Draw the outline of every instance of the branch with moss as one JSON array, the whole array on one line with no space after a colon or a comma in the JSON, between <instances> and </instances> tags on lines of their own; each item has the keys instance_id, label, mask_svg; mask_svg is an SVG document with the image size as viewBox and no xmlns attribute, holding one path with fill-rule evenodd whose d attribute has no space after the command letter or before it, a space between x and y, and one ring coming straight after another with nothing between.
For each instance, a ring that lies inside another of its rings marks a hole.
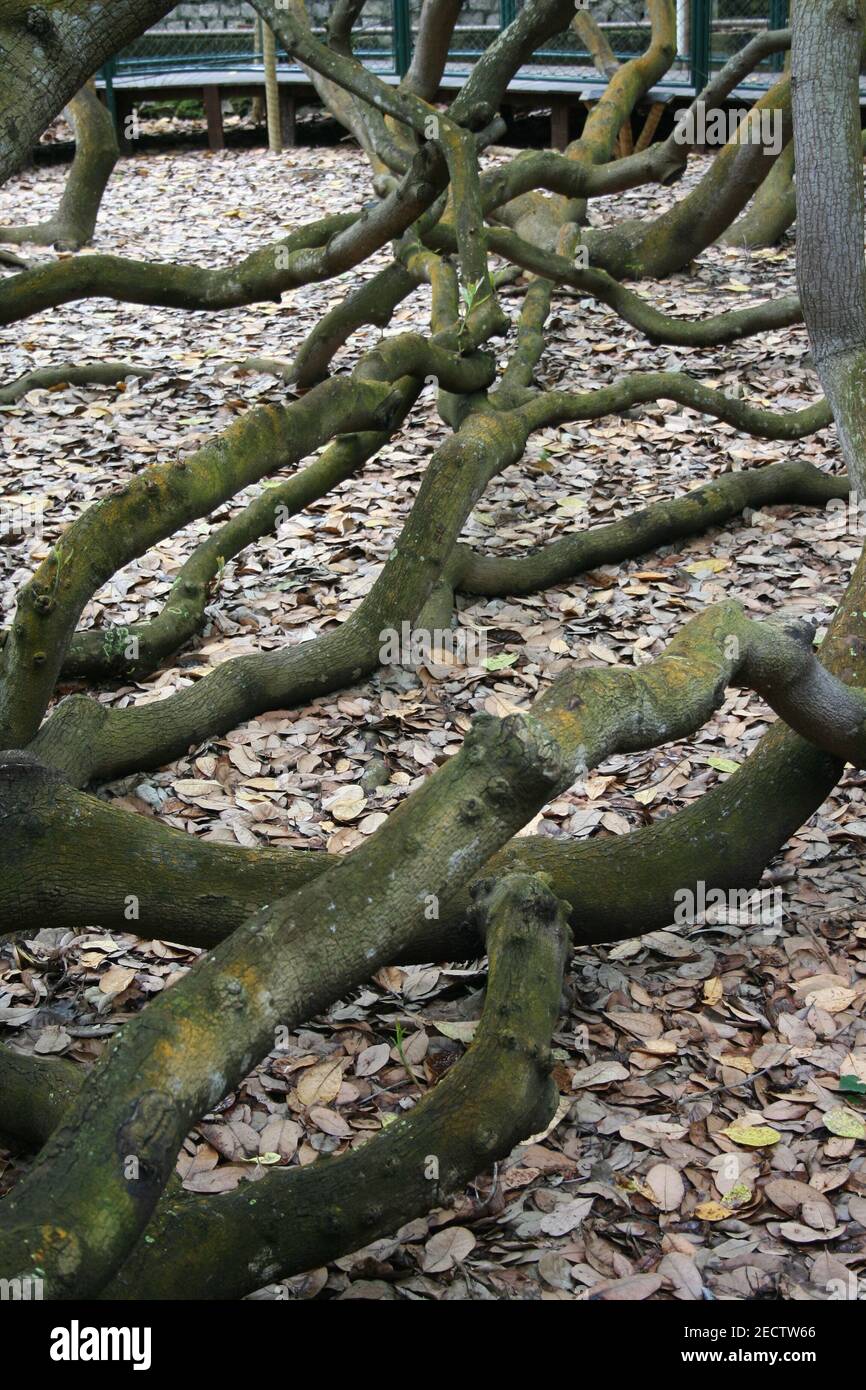
<instances>
[{"instance_id":1,"label":"branch with moss","mask_svg":"<svg viewBox=\"0 0 866 1390\"><path fill-rule=\"evenodd\" d=\"M477 719L460 753L446 763L355 853L287 899L257 913L113 1041L64 1125L4 1205L0 1227L0 1267L20 1274L43 1270L50 1297L83 1296L102 1289L152 1215L187 1128L265 1054L277 1023L294 1027L410 944L428 896L464 888L476 870L545 802L609 755L651 747L694 732L722 702L727 684L747 686L759 692L792 728L837 757L866 764L866 691L841 684L814 656L811 628L782 630L750 621L738 605L726 601L690 621L658 660L637 670L577 668L564 672L525 715ZM373 901L367 889L372 881L382 886ZM128 1178L130 1156L135 1158L136 1179ZM49 1214L62 1211L62 1228Z\"/></svg>"},{"instance_id":2,"label":"branch with moss","mask_svg":"<svg viewBox=\"0 0 866 1390\"><path fill-rule=\"evenodd\" d=\"M353 683L379 665L380 632L415 620L437 584L467 516L492 476L520 458L532 430L577 419L596 418L638 403L667 397L770 438L800 438L827 423L823 402L785 417L736 401L679 373L645 373L588 393L551 393L528 400L518 410L467 415L457 432L436 454L386 568L362 603L338 629L285 651L234 658L194 684L153 705L111 710L82 696L65 700L35 738L33 747L43 759L66 770L78 783L159 765L269 707L283 707ZM92 562L87 590L73 576L81 573L81 558L66 574L66 588L54 581L59 564L63 568L62 541L24 591L3 654L8 672L5 687L0 687L0 708L8 710L6 746L25 745L33 735L37 695L44 709L60 670L60 661L87 597L94 591ZM359 407L350 382L332 379L289 407L296 439L310 446L307 431L321 428L321 395ZM146 507L133 540L126 534L106 551L100 546L99 570L106 578L119 567L117 545L134 543L144 553L145 523L158 526L162 535L170 514L166 502L148 523ZM79 557L89 553L82 539L94 525L101 532L100 516L91 509L65 535L76 537ZM407 370L406 343L399 337L365 357L367 365L381 354ZM113 503L123 516L146 484L137 477ZM46 665L50 627L64 635L50 678ZM429 367L433 348L416 341L414 348ZM280 448L286 462L283 421L269 456ZM172 500L188 513L189 487ZM260 477L266 456L260 444L255 455ZM225 496L239 487L218 475ZM456 385L465 390L467 381L461 360ZM34 674L32 653L47 652ZM386 379L393 368L366 366ZM170 497L173 471L162 470ZM442 386L451 389L447 377L439 374ZM476 311L482 319L490 300ZM381 397L365 408L381 408ZM480 372L492 364L479 360Z\"/></svg>"},{"instance_id":3,"label":"branch with moss","mask_svg":"<svg viewBox=\"0 0 866 1390\"><path fill-rule=\"evenodd\" d=\"M582 148L583 136L564 153L549 151L527 151L508 163L504 168L484 173L482 184L485 214L491 215L504 204L541 188L575 200L620 193L647 183L673 184L682 176L692 147L685 136L700 107L706 110L717 108L756 66L770 54L782 51L790 45L790 31L764 31L755 36L716 73L678 120L676 130L663 141L655 142L643 150L612 162L589 163L575 157ZM602 120L594 108L587 121L584 135ZM628 113L624 102L617 113Z\"/></svg>"},{"instance_id":4,"label":"branch with moss","mask_svg":"<svg viewBox=\"0 0 866 1390\"><path fill-rule=\"evenodd\" d=\"M704 385L681 372L636 372L621 380L588 392L548 391L535 396L520 407L519 414L527 421L530 431L620 412L651 401L668 399L723 421L755 436L773 439L799 439L811 434L831 423L832 418L829 406L823 398L808 407L785 414L768 410Z\"/></svg>"},{"instance_id":5,"label":"branch with moss","mask_svg":"<svg viewBox=\"0 0 866 1390\"><path fill-rule=\"evenodd\" d=\"M112 496L91 507L68 528L20 594L16 613L0 657L0 744L21 747L32 737L50 698L69 643L86 602L118 569L184 524L205 515L247 485L314 450L338 433L386 431L406 414L405 390L419 391L426 375L435 374L446 388L476 391L491 383L496 366L488 354L471 351L473 332L485 336L490 323L479 313L466 340L453 331L425 340L419 335L399 334L365 355L350 376L329 379L285 407L266 407L243 416L220 437L188 459L147 469Z\"/></svg>"},{"instance_id":6,"label":"branch with moss","mask_svg":"<svg viewBox=\"0 0 866 1390\"><path fill-rule=\"evenodd\" d=\"M827 476L806 460L793 460L748 470L728 473L673 500L654 503L605 526L569 534L527 554L500 556L483 555L459 545L449 568L449 578L458 592L489 597L523 595L543 590L603 565L615 564L727 522L745 510L783 504L824 507L829 501L848 497L849 485L844 477Z\"/></svg>"},{"instance_id":7,"label":"branch with moss","mask_svg":"<svg viewBox=\"0 0 866 1390\"><path fill-rule=\"evenodd\" d=\"M111 255L86 255L37 267L0 281L0 324L8 324L58 305L90 297L112 298L122 302L211 311L222 310L265 301L278 302L283 292L301 285L326 280L353 268L410 227L436 197L443 179L435 151L422 146L402 181L383 199L357 213L338 214L318 220L249 255L237 265L213 270L198 266L137 261Z\"/></svg>"},{"instance_id":8,"label":"branch with moss","mask_svg":"<svg viewBox=\"0 0 866 1390\"><path fill-rule=\"evenodd\" d=\"M48 221L33 225L0 226L0 241L13 244L34 244L75 251L89 244L93 236L105 190L119 156L119 148L113 120L107 108L99 99L94 88L88 84L79 91L69 104L68 111L75 134L75 154L58 209Z\"/></svg>"},{"instance_id":9,"label":"branch with moss","mask_svg":"<svg viewBox=\"0 0 866 1390\"><path fill-rule=\"evenodd\" d=\"M737 217L768 174L791 135L791 101L790 78L784 75L762 96L742 118L750 130L758 129L759 138L743 139L739 130L727 141L695 188L669 210L652 220L622 222L608 229L588 229L584 239L592 264L610 272L616 279L660 278L680 270L720 237ZM779 142L764 143L762 120L765 116L779 124Z\"/></svg>"},{"instance_id":10,"label":"branch with moss","mask_svg":"<svg viewBox=\"0 0 866 1390\"><path fill-rule=\"evenodd\" d=\"M680 319L659 311L639 294L622 284L606 271L591 266L584 268L555 250L547 250L525 239L513 231L487 226L486 234L488 249L537 276L592 296L611 307L624 320L641 331L652 342L694 347L723 345L760 332L770 331L802 322L802 311L798 296L787 296L696 320ZM451 252L457 247L453 229L445 220L425 232L426 243L441 252Z\"/></svg>"},{"instance_id":11,"label":"branch with moss","mask_svg":"<svg viewBox=\"0 0 866 1390\"><path fill-rule=\"evenodd\" d=\"M557 1016L569 933L562 905L539 878L515 874L476 885L472 916L489 956L488 986L481 1021L467 1053L421 1103L370 1142L343 1156L307 1167L267 1173L257 1186L254 1204L245 1188L217 1203L180 1190L175 1179L168 1186L143 1237L106 1292L109 1298L240 1298L266 1281L308 1269L347 1253L428 1211L548 1122L557 1096L549 1076L551 1032ZM0 1048L0 1131L27 1142L47 1140L87 1081L85 1069L60 1060L46 1061ZM213 1259L216 1246L226 1249L226 1259Z\"/></svg>"},{"instance_id":12,"label":"branch with moss","mask_svg":"<svg viewBox=\"0 0 866 1390\"><path fill-rule=\"evenodd\" d=\"M266 1282L322 1265L389 1233L438 1204L511 1151L515 1144L544 1128L556 1105L556 1090L551 1078L550 1038L559 1011L562 976L569 934L563 907L539 878L512 874L502 880L478 884L472 913L489 955L489 973L484 1006L477 1033L468 1050L427 1097L363 1146L304 1168L269 1171L256 1186L253 1205L244 1189L216 1201L175 1190L162 1198L143 1237L106 1291L107 1298L240 1298Z\"/></svg>"},{"instance_id":13,"label":"branch with moss","mask_svg":"<svg viewBox=\"0 0 866 1390\"><path fill-rule=\"evenodd\" d=\"M569 146L564 156L544 157L531 165L533 172L542 167L561 180L558 192L566 193L573 201L564 205L556 198L552 202L539 194L537 182L526 186L519 196L509 198L508 181L530 171L527 164L522 171L518 160L511 174L494 175L485 190L487 210L518 233L546 249L554 245L563 222L584 222L586 214L584 191L598 178L597 171L610 160L621 128L640 99L668 70L677 50L674 0L650 0L651 33L647 50L616 69L600 99L589 114L580 138ZM646 178L646 161L641 161L638 183ZM570 177L578 186L568 187Z\"/></svg>"},{"instance_id":14,"label":"branch with moss","mask_svg":"<svg viewBox=\"0 0 866 1390\"><path fill-rule=\"evenodd\" d=\"M283 522L323 496L358 471L393 436L392 432L360 432L339 437L310 465L284 482L269 485L237 515L212 532L195 550L182 567L158 616L146 622L76 631L61 668L61 678L104 681L112 676L127 680L145 677L201 631L214 586L226 564L257 539L275 533ZM404 396L407 410L416 392L408 389Z\"/></svg>"},{"instance_id":15,"label":"branch with moss","mask_svg":"<svg viewBox=\"0 0 866 1390\"><path fill-rule=\"evenodd\" d=\"M34 369L0 388L0 405L14 405L31 391L42 389L52 389L66 385L116 385L131 377L149 378L159 374L159 369L133 362L106 361L87 365L75 365L51 366Z\"/></svg>"}]
</instances>

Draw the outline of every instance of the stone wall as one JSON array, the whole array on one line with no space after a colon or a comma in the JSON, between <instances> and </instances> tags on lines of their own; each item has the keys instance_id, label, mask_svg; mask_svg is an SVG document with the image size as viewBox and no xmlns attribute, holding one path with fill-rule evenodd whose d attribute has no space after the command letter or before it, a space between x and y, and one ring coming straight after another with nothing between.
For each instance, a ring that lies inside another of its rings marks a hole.
<instances>
[{"instance_id":1,"label":"stone wall","mask_svg":"<svg viewBox=\"0 0 866 1390\"><path fill-rule=\"evenodd\" d=\"M157 27L161 29L186 30L218 30L252 28L256 12L243 0L192 0L180 4ZM500 0L472 0L464 5L459 22L463 25L499 27ZM592 0L593 13L600 19L614 18L627 21L629 17L643 18L645 4L626 0ZM391 0L368 0L363 17L364 28L375 24L390 26L392 11ZM312 0L308 6L315 23L324 23L331 7L327 0ZM410 0L410 9L416 17L422 0Z\"/></svg>"}]
</instances>

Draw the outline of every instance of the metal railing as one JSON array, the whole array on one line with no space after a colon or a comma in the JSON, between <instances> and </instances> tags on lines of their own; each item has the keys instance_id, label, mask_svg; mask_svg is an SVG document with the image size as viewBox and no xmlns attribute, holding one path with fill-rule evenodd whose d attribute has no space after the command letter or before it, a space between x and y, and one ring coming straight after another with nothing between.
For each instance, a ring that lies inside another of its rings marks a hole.
<instances>
[{"instance_id":1,"label":"metal railing","mask_svg":"<svg viewBox=\"0 0 866 1390\"><path fill-rule=\"evenodd\" d=\"M255 11L249 6L240 26L229 29L181 29L160 27L149 31L120 52L101 72L110 91L115 79L162 74L256 70L261 68L261 29ZM788 18L788 0L678 0L678 55L664 81L667 85L700 90L709 74L758 31L785 26ZM355 53L366 65L386 76L399 77L409 69L417 30L419 0L392 0L388 20L362 21L355 33ZM568 82L586 84L603 83L575 32L571 29L547 42L516 77L546 81L553 89ZM523 0L501 0L493 23L457 23L446 72L454 78L466 74L500 31L519 13ZM599 23L617 58L624 61L645 50L650 30L643 3L607 0ZM750 80L760 82L783 66L783 54L768 59ZM278 54L281 72L299 71L286 54Z\"/></svg>"}]
</instances>

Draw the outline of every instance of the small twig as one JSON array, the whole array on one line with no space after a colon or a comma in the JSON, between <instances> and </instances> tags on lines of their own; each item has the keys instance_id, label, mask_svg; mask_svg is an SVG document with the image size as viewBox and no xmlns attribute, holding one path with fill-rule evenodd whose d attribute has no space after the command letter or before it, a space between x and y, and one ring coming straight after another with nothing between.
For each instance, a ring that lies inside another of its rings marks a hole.
<instances>
[{"instance_id":1,"label":"small twig","mask_svg":"<svg viewBox=\"0 0 866 1390\"><path fill-rule=\"evenodd\" d=\"M751 1084L759 1077L767 1074L778 1067L794 1046L789 1045L781 1057L771 1064L744 1077L742 1081L731 1083L713 1088L698 1095L684 1097L674 1102L674 1107L679 1108L687 1103L691 1103L713 1097L726 1092L736 1090L745 1085Z\"/></svg>"}]
</instances>

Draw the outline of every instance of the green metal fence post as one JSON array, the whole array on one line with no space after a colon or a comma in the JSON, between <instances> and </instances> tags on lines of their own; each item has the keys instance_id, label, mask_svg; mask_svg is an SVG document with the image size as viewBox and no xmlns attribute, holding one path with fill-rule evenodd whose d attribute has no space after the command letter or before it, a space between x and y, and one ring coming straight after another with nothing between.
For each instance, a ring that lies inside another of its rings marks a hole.
<instances>
[{"instance_id":1,"label":"green metal fence post","mask_svg":"<svg viewBox=\"0 0 866 1390\"><path fill-rule=\"evenodd\" d=\"M516 0L500 0L500 28L504 29L516 18L517 8Z\"/></svg>"},{"instance_id":2,"label":"green metal fence post","mask_svg":"<svg viewBox=\"0 0 866 1390\"><path fill-rule=\"evenodd\" d=\"M117 68L116 57L109 58L100 70L99 75L104 82L106 104L119 137L122 133L119 126L117 104L114 86L114 78Z\"/></svg>"},{"instance_id":3,"label":"green metal fence post","mask_svg":"<svg viewBox=\"0 0 866 1390\"><path fill-rule=\"evenodd\" d=\"M768 26L771 31L787 27L789 16L789 0L769 0ZM770 65L773 70L779 72L784 68L785 53L771 54Z\"/></svg>"},{"instance_id":4,"label":"green metal fence post","mask_svg":"<svg viewBox=\"0 0 866 1390\"><path fill-rule=\"evenodd\" d=\"M393 14L393 43L395 72L401 76L405 75L411 64L411 24L408 0L393 0L392 10Z\"/></svg>"},{"instance_id":5,"label":"green metal fence post","mask_svg":"<svg viewBox=\"0 0 866 1390\"><path fill-rule=\"evenodd\" d=\"M691 82L696 92L700 92L708 81L710 69L711 47L712 0L693 0L692 9L691 48Z\"/></svg>"}]
</instances>

